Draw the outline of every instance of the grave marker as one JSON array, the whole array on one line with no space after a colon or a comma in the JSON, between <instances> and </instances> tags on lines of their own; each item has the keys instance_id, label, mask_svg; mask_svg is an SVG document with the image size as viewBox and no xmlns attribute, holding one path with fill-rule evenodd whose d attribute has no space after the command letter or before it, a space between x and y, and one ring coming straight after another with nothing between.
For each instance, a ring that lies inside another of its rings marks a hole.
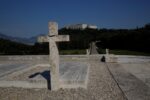
<instances>
[{"instance_id":1,"label":"grave marker","mask_svg":"<svg viewBox=\"0 0 150 100\"><path fill-rule=\"evenodd\" d=\"M50 53L49 58L49 62L51 66L50 67L51 83L51 90L58 90L60 88L59 75L59 53L57 45L56 41L57 42L62 42L69 41L69 35L58 35L58 24L55 22L49 22L48 26L49 30L49 32L48 36L42 36L38 37L38 42L49 42L49 47Z\"/></svg>"}]
</instances>

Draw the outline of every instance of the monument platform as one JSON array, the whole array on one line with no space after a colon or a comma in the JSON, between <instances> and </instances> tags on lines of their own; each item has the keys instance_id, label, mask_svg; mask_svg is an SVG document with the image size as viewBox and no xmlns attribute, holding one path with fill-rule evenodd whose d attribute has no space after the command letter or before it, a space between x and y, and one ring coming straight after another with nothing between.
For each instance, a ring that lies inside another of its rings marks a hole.
<instances>
[{"instance_id":1,"label":"monument platform","mask_svg":"<svg viewBox=\"0 0 150 100\"><path fill-rule=\"evenodd\" d=\"M150 57L140 56L129 56L125 55L123 56L117 55L113 55L116 62L105 62L107 63L100 62L100 58L104 55L91 55L89 58L85 55L60 55L60 76L61 87L64 88L66 83L68 87L75 86L82 87L84 88L66 89L60 89L57 91L50 91L43 88L47 88L47 78L42 76L47 76L47 71L49 71L48 64L48 55L31 55L29 56L0 56L0 85L1 83L0 90L0 97L2 100L19 99L29 100L30 99L34 100L41 99L41 100L56 99L58 100L63 98L65 100L69 99L70 100L74 99L78 100L82 99L83 100L99 100L104 99L111 100L112 98L115 100L149 100L150 96ZM21 88L17 88L11 87L13 86L22 87L27 87L31 89ZM83 73L87 73L79 78L80 73ZM86 66L86 71L82 72L82 68L84 69L84 66ZM87 81L88 83L86 90L84 85ZM8 84L12 86L8 88L7 88ZM80 81L82 78L86 81ZM15 80L9 79L11 77ZM65 81L69 79L72 81ZM42 89L36 89L37 87ZM73 84L75 81L76 85ZM81 70L79 71L80 67ZM87 65L90 64L90 66ZM72 66L74 67L69 67Z\"/></svg>"}]
</instances>

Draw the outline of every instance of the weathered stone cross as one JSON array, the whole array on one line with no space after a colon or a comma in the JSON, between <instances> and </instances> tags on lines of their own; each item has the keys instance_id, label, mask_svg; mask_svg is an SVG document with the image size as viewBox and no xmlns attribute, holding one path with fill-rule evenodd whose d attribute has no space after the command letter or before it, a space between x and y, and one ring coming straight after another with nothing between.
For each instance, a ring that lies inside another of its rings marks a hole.
<instances>
[{"instance_id":1,"label":"weathered stone cross","mask_svg":"<svg viewBox=\"0 0 150 100\"><path fill-rule=\"evenodd\" d=\"M59 55L58 48L56 42L69 41L69 35L58 35L58 24L55 22L49 22L48 28L49 26L49 32L48 36L42 36L38 37L38 42L49 42L49 48L50 52L49 61L51 66L50 67L51 84L51 90L58 90L60 88L59 77Z\"/></svg>"}]
</instances>

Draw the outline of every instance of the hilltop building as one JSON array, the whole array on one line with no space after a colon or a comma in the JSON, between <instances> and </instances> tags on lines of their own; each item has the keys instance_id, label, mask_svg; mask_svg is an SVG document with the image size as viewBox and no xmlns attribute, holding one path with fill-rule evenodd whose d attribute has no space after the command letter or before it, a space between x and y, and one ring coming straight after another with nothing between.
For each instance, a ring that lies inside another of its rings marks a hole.
<instances>
[{"instance_id":1,"label":"hilltop building","mask_svg":"<svg viewBox=\"0 0 150 100\"><path fill-rule=\"evenodd\" d=\"M97 26L95 25L82 24L76 24L72 25L69 25L64 28L69 29L82 29L82 30L87 28L92 29L97 29Z\"/></svg>"}]
</instances>

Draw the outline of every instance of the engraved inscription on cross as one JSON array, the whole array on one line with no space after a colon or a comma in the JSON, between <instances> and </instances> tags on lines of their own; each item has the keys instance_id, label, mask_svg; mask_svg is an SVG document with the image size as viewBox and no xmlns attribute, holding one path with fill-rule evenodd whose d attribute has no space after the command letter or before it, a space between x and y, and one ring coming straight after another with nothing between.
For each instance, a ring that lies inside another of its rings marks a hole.
<instances>
[{"instance_id":1,"label":"engraved inscription on cross","mask_svg":"<svg viewBox=\"0 0 150 100\"><path fill-rule=\"evenodd\" d=\"M42 36L38 37L38 42L49 42L49 47L50 53L49 58L50 68L51 84L51 90L58 90L60 88L59 75L59 54L57 44L56 42L62 42L69 41L69 35L58 35L58 24L55 22L49 22L48 29L49 27L49 32L48 36Z\"/></svg>"}]
</instances>

